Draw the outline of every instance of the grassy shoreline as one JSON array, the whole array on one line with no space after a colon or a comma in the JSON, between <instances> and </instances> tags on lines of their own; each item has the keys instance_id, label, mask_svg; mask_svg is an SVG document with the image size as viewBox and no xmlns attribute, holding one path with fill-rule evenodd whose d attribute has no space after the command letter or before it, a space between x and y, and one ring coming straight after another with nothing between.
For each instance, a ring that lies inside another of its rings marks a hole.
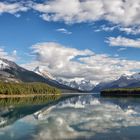
<instances>
[{"instance_id":1,"label":"grassy shoreline","mask_svg":"<svg viewBox=\"0 0 140 140\"><path fill-rule=\"evenodd\" d=\"M8 95L0 94L0 98L22 98L26 97L24 98L29 97L35 97L40 96L38 97L45 96L60 96L60 94L54 94L56 95L50 94L45 95L47 94L31 94L25 95L27 94L15 95Z\"/></svg>"}]
</instances>

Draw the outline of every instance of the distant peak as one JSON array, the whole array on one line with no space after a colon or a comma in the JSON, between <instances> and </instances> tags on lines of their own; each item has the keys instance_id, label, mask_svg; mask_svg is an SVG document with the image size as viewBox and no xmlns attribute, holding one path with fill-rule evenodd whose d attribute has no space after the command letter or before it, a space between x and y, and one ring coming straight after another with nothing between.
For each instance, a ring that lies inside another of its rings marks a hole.
<instances>
[{"instance_id":1,"label":"distant peak","mask_svg":"<svg viewBox=\"0 0 140 140\"><path fill-rule=\"evenodd\" d=\"M136 79L140 79L140 73L136 73L131 76L132 77Z\"/></svg>"},{"instance_id":2,"label":"distant peak","mask_svg":"<svg viewBox=\"0 0 140 140\"><path fill-rule=\"evenodd\" d=\"M49 79L54 80L54 77L47 71L45 67L41 66L37 66L33 71L38 74L44 77L45 78Z\"/></svg>"}]
</instances>

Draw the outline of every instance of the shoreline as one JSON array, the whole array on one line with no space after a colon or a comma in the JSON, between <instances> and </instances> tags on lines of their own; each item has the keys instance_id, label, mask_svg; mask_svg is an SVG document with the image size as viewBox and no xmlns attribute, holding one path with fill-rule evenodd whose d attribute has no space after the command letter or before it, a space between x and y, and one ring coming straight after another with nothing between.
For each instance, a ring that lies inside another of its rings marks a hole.
<instances>
[{"instance_id":1,"label":"shoreline","mask_svg":"<svg viewBox=\"0 0 140 140\"><path fill-rule=\"evenodd\" d=\"M112 89L108 90L104 90L100 92L102 93L100 95L103 97L140 97L140 89Z\"/></svg>"},{"instance_id":2,"label":"shoreline","mask_svg":"<svg viewBox=\"0 0 140 140\"><path fill-rule=\"evenodd\" d=\"M23 98L24 96L24 98L28 97L32 97L43 96L60 96L60 94L32 94L24 95L26 94L21 95L23 94L19 95L8 95L0 94L0 99L5 98Z\"/></svg>"},{"instance_id":3,"label":"shoreline","mask_svg":"<svg viewBox=\"0 0 140 140\"><path fill-rule=\"evenodd\" d=\"M100 93L63 93L59 94L29 94L25 95L27 94L15 95L17 94L13 95L10 95L0 94L0 99L5 98L22 98L31 97L44 96L67 96L76 95L74 96L79 95L96 95L97 94L98 95Z\"/></svg>"}]
</instances>

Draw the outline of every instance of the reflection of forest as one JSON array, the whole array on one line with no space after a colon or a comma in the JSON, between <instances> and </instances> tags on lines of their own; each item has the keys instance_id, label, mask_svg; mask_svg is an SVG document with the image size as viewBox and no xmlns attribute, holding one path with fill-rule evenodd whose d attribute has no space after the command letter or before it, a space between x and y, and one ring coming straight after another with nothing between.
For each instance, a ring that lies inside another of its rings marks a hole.
<instances>
[{"instance_id":1,"label":"reflection of forest","mask_svg":"<svg viewBox=\"0 0 140 140\"><path fill-rule=\"evenodd\" d=\"M22 106L33 105L44 104L55 100L59 98L60 96L51 95L47 95L45 96L39 96L31 97L25 98L27 97L19 98L8 98L0 99L0 107L11 106L17 107L18 106Z\"/></svg>"},{"instance_id":2,"label":"reflection of forest","mask_svg":"<svg viewBox=\"0 0 140 140\"><path fill-rule=\"evenodd\" d=\"M36 112L46 106L54 102L55 101L57 101L60 97L61 96L56 96L52 95L54 96L45 96L25 98L10 98L0 99L0 127L4 127L11 124L17 120L24 117L24 116L32 114Z\"/></svg>"}]
</instances>

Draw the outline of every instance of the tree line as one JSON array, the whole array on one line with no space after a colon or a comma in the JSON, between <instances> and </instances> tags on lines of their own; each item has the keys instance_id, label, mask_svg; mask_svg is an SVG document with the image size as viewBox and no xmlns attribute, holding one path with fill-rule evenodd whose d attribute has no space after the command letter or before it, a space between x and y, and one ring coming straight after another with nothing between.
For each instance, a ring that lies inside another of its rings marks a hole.
<instances>
[{"instance_id":1,"label":"tree line","mask_svg":"<svg viewBox=\"0 0 140 140\"><path fill-rule=\"evenodd\" d=\"M16 95L25 94L23 95L28 94L52 94L50 95L60 94L60 91L56 88L50 86L44 83L8 83L0 82L0 94L9 95Z\"/></svg>"}]
</instances>

